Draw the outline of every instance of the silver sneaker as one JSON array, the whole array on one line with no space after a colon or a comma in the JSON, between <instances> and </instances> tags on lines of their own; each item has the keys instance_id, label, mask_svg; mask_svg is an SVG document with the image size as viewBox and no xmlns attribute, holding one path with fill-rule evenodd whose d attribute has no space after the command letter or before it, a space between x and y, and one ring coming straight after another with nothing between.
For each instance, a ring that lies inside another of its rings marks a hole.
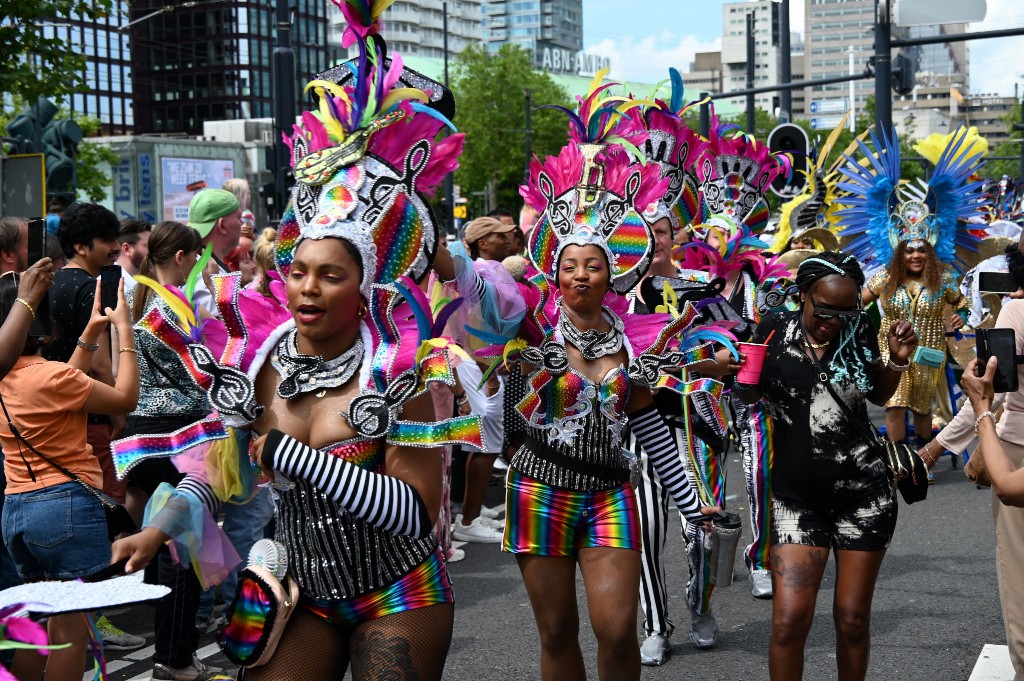
<instances>
[{"instance_id":1,"label":"silver sneaker","mask_svg":"<svg viewBox=\"0 0 1024 681\"><path fill-rule=\"evenodd\" d=\"M691 617L690 638L695 647L699 649L708 649L717 646L719 630L713 613L709 610L706 615L699 615L691 611Z\"/></svg>"},{"instance_id":2,"label":"silver sneaker","mask_svg":"<svg viewBox=\"0 0 1024 681\"><path fill-rule=\"evenodd\" d=\"M761 570L751 570L750 574L752 587L751 591L754 598L763 599L771 599L773 595L773 590L771 572L768 570L759 569Z\"/></svg>"},{"instance_id":3,"label":"silver sneaker","mask_svg":"<svg viewBox=\"0 0 1024 681\"><path fill-rule=\"evenodd\" d=\"M645 666L659 666L665 663L671 650L668 636L654 633L647 636L640 649L641 660L641 664Z\"/></svg>"}]
</instances>

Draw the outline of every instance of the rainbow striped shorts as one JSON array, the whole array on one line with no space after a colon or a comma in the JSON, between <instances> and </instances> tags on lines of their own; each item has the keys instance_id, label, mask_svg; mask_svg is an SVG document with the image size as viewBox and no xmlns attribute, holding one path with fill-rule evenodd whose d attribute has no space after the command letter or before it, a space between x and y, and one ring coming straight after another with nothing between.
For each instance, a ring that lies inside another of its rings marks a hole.
<instances>
[{"instance_id":1,"label":"rainbow striped shorts","mask_svg":"<svg viewBox=\"0 0 1024 681\"><path fill-rule=\"evenodd\" d=\"M332 624L351 627L384 616L437 604L454 602L453 588L439 548L422 563L393 584L360 596L337 600L325 600L302 596L300 606L315 615Z\"/></svg>"},{"instance_id":2,"label":"rainbow striped shorts","mask_svg":"<svg viewBox=\"0 0 1024 681\"><path fill-rule=\"evenodd\" d=\"M641 550L641 537L636 497L629 482L609 490L593 491L576 491L552 486L524 475L510 468L507 477L506 525L502 545L503 552L551 556L572 556L586 548L603 547Z\"/></svg>"}]
</instances>

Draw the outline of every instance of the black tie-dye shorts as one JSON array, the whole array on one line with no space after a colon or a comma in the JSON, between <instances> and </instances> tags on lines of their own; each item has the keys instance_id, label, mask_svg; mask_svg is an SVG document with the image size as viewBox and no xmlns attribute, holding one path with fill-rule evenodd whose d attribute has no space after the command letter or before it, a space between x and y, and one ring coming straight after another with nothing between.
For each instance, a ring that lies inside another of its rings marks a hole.
<instances>
[{"instance_id":1,"label":"black tie-dye shorts","mask_svg":"<svg viewBox=\"0 0 1024 681\"><path fill-rule=\"evenodd\" d=\"M887 548L892 538L896 524L898 507L894 488L889 485L870 485L859 493L846 499L844 503L828 511L809 509L777 497L773 499L772 529L771 538L772 544L795 544L844 550L875 551Z\"/></svg>"}]
</instances>

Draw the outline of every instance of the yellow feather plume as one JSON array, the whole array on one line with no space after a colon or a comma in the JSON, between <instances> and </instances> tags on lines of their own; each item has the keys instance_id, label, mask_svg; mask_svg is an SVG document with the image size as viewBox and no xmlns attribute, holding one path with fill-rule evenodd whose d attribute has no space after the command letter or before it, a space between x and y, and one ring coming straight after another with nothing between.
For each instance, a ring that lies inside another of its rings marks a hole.
<instances>
[{"instance_id":1,"label":"yellow feather plume","mask_svg":"<svg viewBox=\"0 0 1024 681\"><path fill-rule=\"evenodd\" d=\"M945 135L934 133L916 143L913 148L923 157L930 161L933 165L937 163L942 154L956 136L962 135L962 128ZM979 152L984 156L988 154L989 148L988 142L984 137L980 136L977 127L971 126L968 130L964 141L961 147L960 153L967 152L969 156Z\"/></svg>"},{"instance_id":2,"label":"yellow feather plume","mask_svg":"<svg viewBox=\"0 0 1024 681\"><path fill-rule=\"evenodd\" d=\"M150 288L164 301L186 326L183 328L188 329L197 326L197 321L194 313L185 302L175 295L160 283L148 277L141 275L134 275L137 282Z\"/></svg>"}]
</instances>

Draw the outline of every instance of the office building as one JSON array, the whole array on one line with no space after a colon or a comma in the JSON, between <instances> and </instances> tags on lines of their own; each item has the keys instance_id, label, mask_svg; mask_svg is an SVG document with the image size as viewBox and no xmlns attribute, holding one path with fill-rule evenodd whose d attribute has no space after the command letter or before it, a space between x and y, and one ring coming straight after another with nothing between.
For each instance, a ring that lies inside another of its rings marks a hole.
<instances>
[{"instance_id":1,"label":"office building","mask_svg":"<svg viewBox=\"0 0 1024 681\"><path fill-rule=\"evenodd\" d=\"M53 17L43 22L43 33L45 38L55 38L86 57L85 78L85 89L68 97L68 105L72 112L97 118L102 122L102 134L123 134L132 131L134 124L133 91L131 60L127 34L119 29L127 20L127 2L116 3L110 17L96 22L79 18Z\"/></svg>"},{"instance_id":2,"label":"office building","mask_svg":"<svg viewBox=\"0 0 1024 681\"><path fill-rule=\"evenodd\" d=\"M731 2L723 5L722 67L723 71L723 91L728 92L747 89L747 17L752 14L754 18L754 88L781 83L781 68L779 12L779 4L770 0L753 0L748 2ZM779 105L779 93L768 93L755 96L755 106L773 114Z\"/></svg>"},{"instance_id":3,"label":"office building","mask_svg":"<svg viewBox=\"0 0 1024 681\"><path fill-rule=\"evenodd\" d=\"M723 68L721 51L696 53L694 61L690 63L688 72L682 75L686 93L689 99L693 99L703 92L711 94L723 92Z\"/></svg>"},{"instance_id":4,"label":"office building","mask_svg":"<svg viewBox=\"0 0 1024 681\"><path fill-rule=\"evenodd\" d=\"M960 117L956 123L971 126L977 126L980 135L987 139L991 149L999 144L1010 141L1011 126L1004 118L1020 107L1020 101L1014 96L1001 96L994 94L975 94L964 98L959 104Z\"/></svg>"},{"instance_id":5,"label":"office building","mask_svg":"<svg viewBox=\"0 0 1024 681\"><path fill-rule=\"evenodd\" d=\"M272 55L275 39L274 3L245 0L231 3L199 3L193 7L180 6L146 21L142 18L164 6L164 0L135 0L131 6L131 41L136 132L201 134L204 120L273 117ZM308 78L329 66L327 38L327 3L322 0L298 0L293 3L291 41L295 54L296 75L293 86L297 112L305 102L301 89Z\"/></svg>"},{"instance_id":6,"label":"office building","mask_svg":"<svg viewBox=\"0 0 1024 681\"><path fill-rule=\"evenodd\" d=\"M531 52L534 56L536 67L553 73L576 74L592 73L607 64L607 60L583 53L582 0L484 0L482 4L483 17L481 23L484 40L489 51L495 52L507 44L517 45Z\"/></svg>"},{"instance_id":7,"label":"office building","mask_svg":"<svg viewBox=\"0 0 1024 681\"><path fill-rule=\"evenodd\" d=\"M805 18L807 73L807 79L819 79L849 75L849 51L853 48L855 73L862 73L874 50L875 0L806 0L805 5ZM958 82L965 92L967 88L967 52L964 42L904 48L905 53L917 60L917 81L923 85L931 85L940 77ZM919 26L907 28L892 27L892 37L920 37L963 32L964 24L953 24L944 26ZM849 86L848 82L807 88L805 94L808 101L848 100ZM857 110L862 110L868 96L874 95L874 81L860 80L854 83L854 97Z\"/></svg>"},{"instance_id":8,"label":"office building","mask_svg":"<svg viewBox=\"0 0 1024 681\"><path fill-rule=\"evenodd\" d=\"M445 9L447 12L448 46L449 56L457 55L469 45L481 43L483 37L481 25L482 14L481 7L487 0L398 0L381 15L385 26L384 33L389 49L400 53L405 56L444 59L444 31ZM341 46L342 35L346 26L344 16L331 5L329 9L329 32L328 39L334 55L344 55Z\"/></svg>"}]
</instances>

